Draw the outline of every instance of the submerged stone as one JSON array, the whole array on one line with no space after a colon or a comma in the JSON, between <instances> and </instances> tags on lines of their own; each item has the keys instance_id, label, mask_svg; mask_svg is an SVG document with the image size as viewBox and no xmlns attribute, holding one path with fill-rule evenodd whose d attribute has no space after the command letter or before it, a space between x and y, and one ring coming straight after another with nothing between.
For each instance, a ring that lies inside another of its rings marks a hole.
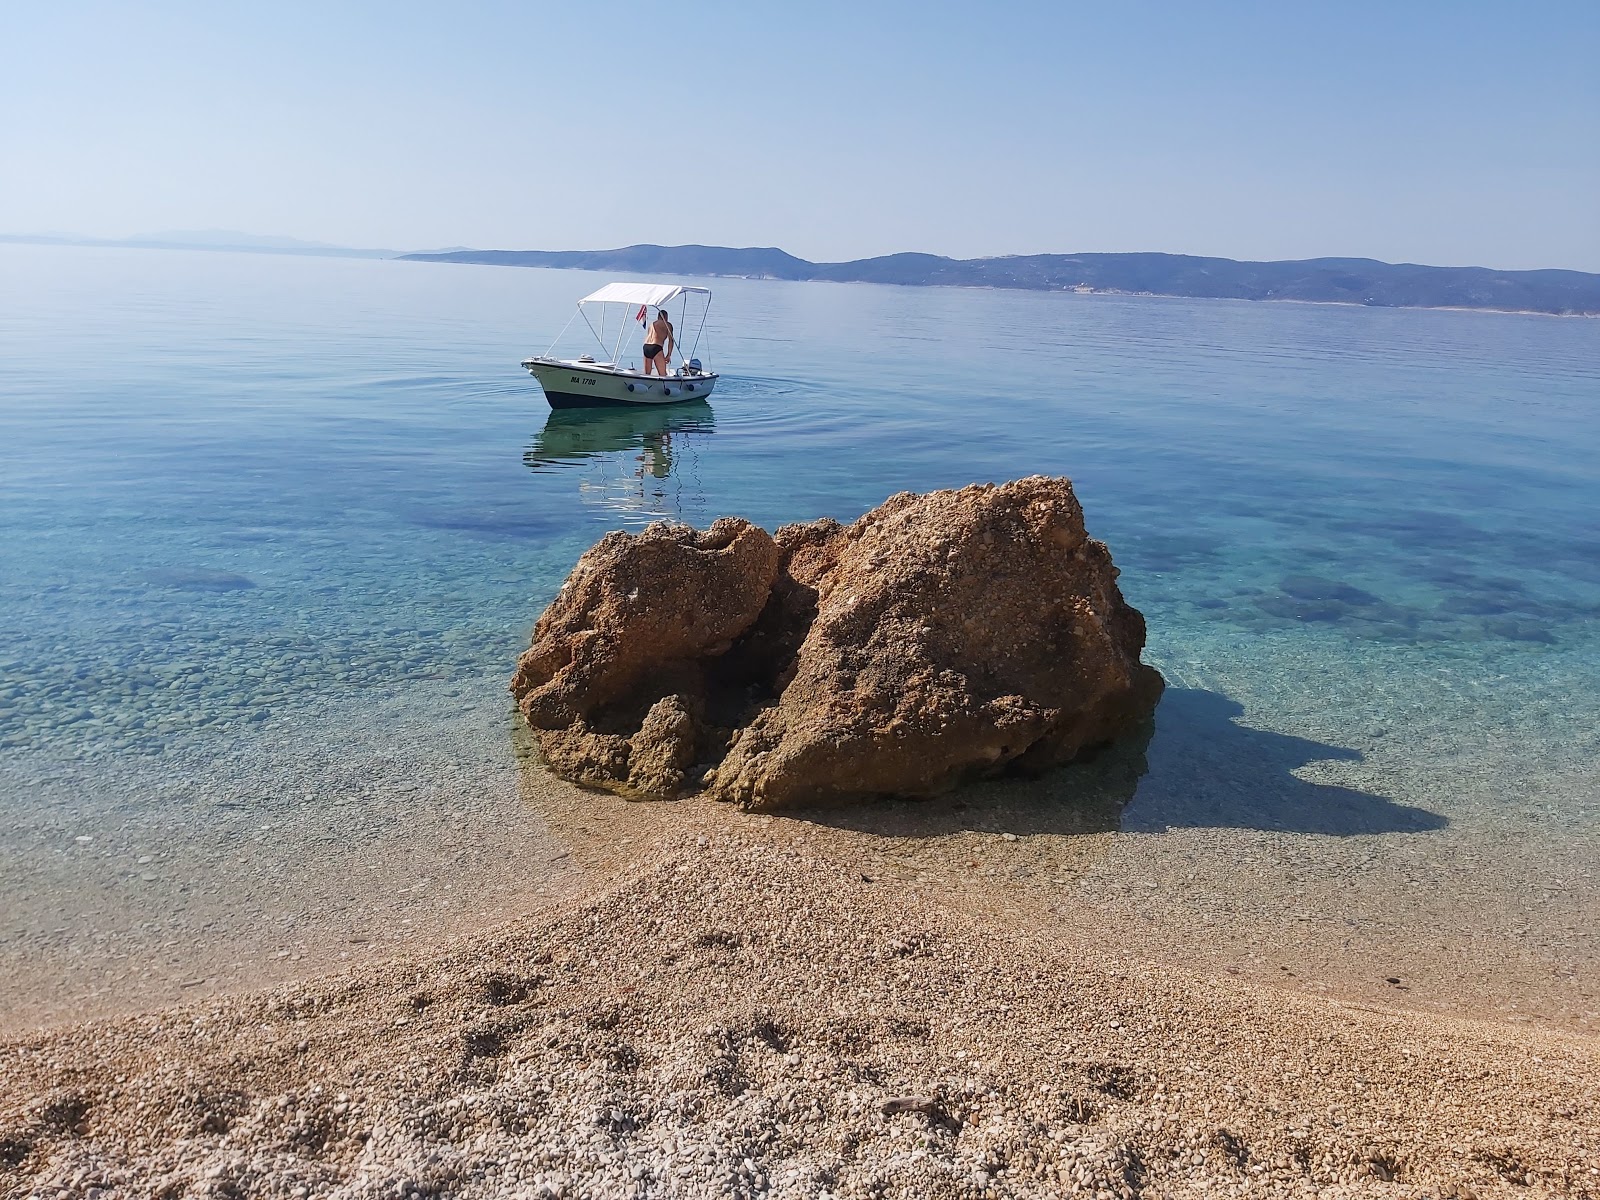
<instances>
[{"instance_id":1,"label":"submerged stone","mask_svg":"<svg viewBox=\"0 0 1600 1200\"><path fill-rule=\"evenodd\" d=\"M1323 600L1309 600L1280 595L1264 597L1257 605L1261 611L1271 616L1307 623L1321 622L1328 623L1338 622L1348 614L1348 606L1335 601Z\"/></svg>"},{"instance_id":2,"label":"submerged stone","mask_svg":"<svg viewBox=\"0 0 1600 1200\"><path fill-rule=\"evenodd\" d=\"M1280 589L1288 596L1307 601L1326 601L1342 605L1365 606L1381 603L1380 598L1373 594L1349 584L1310 574L1298 574L1286 577L1280 583Z\"/></svg>"},{"instance_id":3,"label":"submerged stone","mask_svg":"<svg viewBox=\"0 0 1600 1200\"><path fill-rule=\"evenodd\" d=\"M144 580L152 585L194 591L224 592L254 589L258 586L251 578L234 573L210 570L201 568L161 568L148 571L143 574Z\"/></svg>"},{"instance_id":4,"label":"submerged stone","mask_svg":"<svg viewBox=\"0 0 1600 1200\"><path fill-rule=\"evenodd\" d=\"M1495 637L1513 641L1553 645L1557 643L1557 638L1549 629L1535 622L1514 618L1499 618L1484 621L1484 629Z\"/></svg>"},{"instance_id":5,"label":"submerged stone","mask_svg":"<svg viewBox=\"0 0 1600 1200\"><path fill-rule=\"evenodd\" d=\"M1442 613L1454 615L1491 616L1516 611L1525 604L1518 598L1509 598L1495 594L1467 594L1447 598L1439 607Z\"/></svg>"}]
</instances>

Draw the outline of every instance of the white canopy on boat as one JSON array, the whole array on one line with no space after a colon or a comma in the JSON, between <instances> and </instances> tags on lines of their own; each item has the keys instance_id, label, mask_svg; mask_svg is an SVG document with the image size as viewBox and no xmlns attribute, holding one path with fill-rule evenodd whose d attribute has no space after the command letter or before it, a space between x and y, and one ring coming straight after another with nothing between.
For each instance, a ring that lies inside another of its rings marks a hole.
<instances>
[{"instance_id":1,"label":"white canopy on boat","mask_svg":"<svg viewBox=\"0 0 1600 1200\"><path fill-rule=\"evenodd\" d=\"M661 307L684 293L703 293L709 295L709 288L691 286L622 282L614 282L579 300L580 305L599 303L620 303Z\"/></svg>"}]
</instances>

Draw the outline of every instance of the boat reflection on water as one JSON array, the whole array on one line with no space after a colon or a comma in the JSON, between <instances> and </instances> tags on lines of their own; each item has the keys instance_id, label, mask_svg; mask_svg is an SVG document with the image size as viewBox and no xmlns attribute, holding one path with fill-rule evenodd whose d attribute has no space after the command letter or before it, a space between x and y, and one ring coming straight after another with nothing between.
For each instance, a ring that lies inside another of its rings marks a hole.
<instances>
[{"instance_id":1,"label":"boat reflection on water","mask_svg":"<svg viewBox=\"0 0 1600 1200\"><path fill-rule=\"evenodd\" d=\"M705 496L698 475L699 455L715 428L714 409L703 401L651 407L554 409L523 455L523 462L536 473L577 470L580 499L603 519L637 527L662 518L698 523L704 514Z\"/></svg>"}]
</instances>

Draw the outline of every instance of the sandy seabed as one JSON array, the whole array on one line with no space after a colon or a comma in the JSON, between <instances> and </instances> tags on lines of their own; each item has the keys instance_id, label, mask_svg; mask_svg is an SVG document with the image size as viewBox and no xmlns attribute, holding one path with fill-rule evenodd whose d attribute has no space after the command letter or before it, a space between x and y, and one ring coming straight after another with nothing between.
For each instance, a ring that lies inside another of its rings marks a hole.
<instances>
[{"instance_id":1,"label":"sandy seabed","mask_svg":"<svg viewBox=\"0 0 1600 1200\"><path fill-rule=\"evenodd\" d=\"M1109 932L1097 909L1008 903L1003 888L964 889L875 865L857 833L810 822L747 818L702 800L649 806L583 793L543 776L530 795L587 873L588 889L493 930L309 982L22 1036L0 1043L0 1195L11 1197L788 1197L1600 1196L1600 1043L1582 1032L1483 1021L1287 991Z\"/></svg>"}]
</instances>

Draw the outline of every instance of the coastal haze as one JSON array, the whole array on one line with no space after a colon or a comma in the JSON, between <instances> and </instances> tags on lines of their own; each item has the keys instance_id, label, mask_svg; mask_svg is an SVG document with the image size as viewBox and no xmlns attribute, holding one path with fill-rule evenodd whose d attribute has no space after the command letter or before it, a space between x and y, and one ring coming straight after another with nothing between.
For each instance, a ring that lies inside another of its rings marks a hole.
<instances>
[{"instance_id":1,"label":"coastal haze","mask_svg":"<svg viewBox=\"0 0 1600 1200\"><path fill-rule=\"evenodd\" d=\"M268 9L202 9L173 0L136 7L79 0L11 12L0 58L0 156L14 185L0 190L0 232L118 238L158 231L232 229L350 247L572 249L641 245L778 246L811 262L840 262L910 251L965 260L1011 254L1157 252L1261 262L1331 257L1516 270L1599 270L1600 120L1600 9L1572 0L1538 6L1349 3L1335 8L1013 3L996 12L947 3L752 7L682 3L660 13L616 3L537 7L483 0L438 15L288 2Z\"/></svg>"}]
</instances>

